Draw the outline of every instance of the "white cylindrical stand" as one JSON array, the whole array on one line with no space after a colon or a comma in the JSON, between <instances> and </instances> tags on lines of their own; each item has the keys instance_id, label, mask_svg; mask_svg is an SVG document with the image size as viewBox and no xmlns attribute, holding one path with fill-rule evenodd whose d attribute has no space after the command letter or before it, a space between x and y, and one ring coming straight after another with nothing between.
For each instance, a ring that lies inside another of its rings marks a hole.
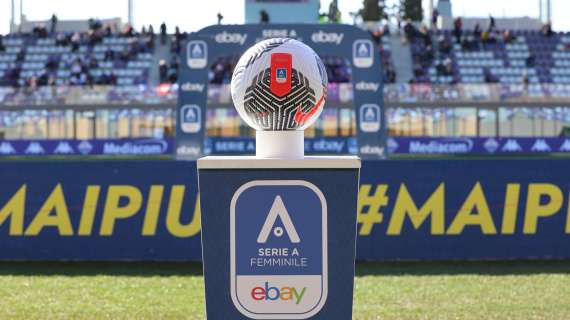
<instances>
[{"instance_id":1,"label":"white cylindrical stand","mask_svg":"<svg viewBox=\"0 0 570 320\"><path fill-rule=\"evenodd\" d=\"M256 133L256 157L263 158L296 159L302 159L304 156L304 131L300 130L282 131L262 131L258 130Z\"/></svg>"}]
</instances>

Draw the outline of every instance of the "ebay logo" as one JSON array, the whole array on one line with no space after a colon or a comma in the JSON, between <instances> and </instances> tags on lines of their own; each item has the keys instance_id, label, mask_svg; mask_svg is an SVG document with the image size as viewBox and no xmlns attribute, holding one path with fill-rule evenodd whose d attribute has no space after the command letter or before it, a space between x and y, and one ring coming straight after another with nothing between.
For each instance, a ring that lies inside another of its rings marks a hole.
<instances>
[{"instance_id":1,"label":"ebay logo","mask_svg":"<svg viewBox=\"0 0 570 320\"><path fill-rule=\"evenodd\" d=\"M264 287L259 286L255 287L251 290L251 296L254 300L259 301L270 301L281 300L286 301L290 300L296 302L294 303L299 304L303 298L306 292L307 287L303 287L301 291L298 288L285 286L280 288L276 287L270 287L268 282L265 282Z\"/></svg>"}]
</instances>

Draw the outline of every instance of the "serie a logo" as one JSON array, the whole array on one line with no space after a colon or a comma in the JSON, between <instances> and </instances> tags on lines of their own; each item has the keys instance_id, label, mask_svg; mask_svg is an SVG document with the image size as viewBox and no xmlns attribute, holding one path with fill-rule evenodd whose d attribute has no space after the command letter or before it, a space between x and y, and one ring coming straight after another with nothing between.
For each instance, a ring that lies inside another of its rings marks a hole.
<instances>
[{"instance_id":1,"label":"serie a logo","mask_svg":"<svg viewBox=\"0 0 570 320\"><path fill-rule=\"evenodd\" d=\"M230 225L231 295L234 306L245 316L255 319L306 319L318 313L326 302L328 290L327 229L327 205L325 197L319 188L313 184L303 180L255 180L242 185L234 194L231 202L230 217Z\"/></svg>"}]
</instances>

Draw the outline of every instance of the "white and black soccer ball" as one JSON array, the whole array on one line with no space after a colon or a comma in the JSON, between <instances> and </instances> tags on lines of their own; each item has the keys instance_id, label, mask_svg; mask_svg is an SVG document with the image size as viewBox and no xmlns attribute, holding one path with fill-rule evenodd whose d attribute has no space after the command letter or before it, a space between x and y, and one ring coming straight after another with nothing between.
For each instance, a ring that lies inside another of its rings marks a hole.
<instances>
[{"instance_id":1,"label":"white and black soccer ball","mask_svg":"<svg viewBox=\"0 0 570 320\"><path fill-rule=\"evenodd\" d=\"M310 47L297 40L285 38L274 38L257 43L246 51L239 60L234 70L231 83L231 93L234 104L241 117L252 127L258 130L272 131L295 130L303 130L315 122L323 109L327 93L327 76L325 68L320 58Z\"/></svg>"}]
</instances>

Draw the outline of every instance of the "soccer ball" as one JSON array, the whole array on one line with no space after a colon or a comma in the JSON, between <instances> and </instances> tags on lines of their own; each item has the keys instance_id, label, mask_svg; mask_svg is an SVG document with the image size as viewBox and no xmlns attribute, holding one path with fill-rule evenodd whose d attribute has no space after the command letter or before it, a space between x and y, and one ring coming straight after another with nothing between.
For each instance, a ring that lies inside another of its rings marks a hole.
<instances>
[{"instance_id":1,"label":"soccer ball","mask_svg":"<svg viewBox=\"0 0 570 320\"><path fill-rule=\"evenodd\" d=\"M246 51L239 60L234 70L231 83L231 95L236 109L247 124L257 130L266 131L303 130L316 121L322 111L325 103L328 82L325 68L321 60L313 50L302 42L293 39L283 38L274 38L257 43Z\"/></svg>"}]
</instances>

